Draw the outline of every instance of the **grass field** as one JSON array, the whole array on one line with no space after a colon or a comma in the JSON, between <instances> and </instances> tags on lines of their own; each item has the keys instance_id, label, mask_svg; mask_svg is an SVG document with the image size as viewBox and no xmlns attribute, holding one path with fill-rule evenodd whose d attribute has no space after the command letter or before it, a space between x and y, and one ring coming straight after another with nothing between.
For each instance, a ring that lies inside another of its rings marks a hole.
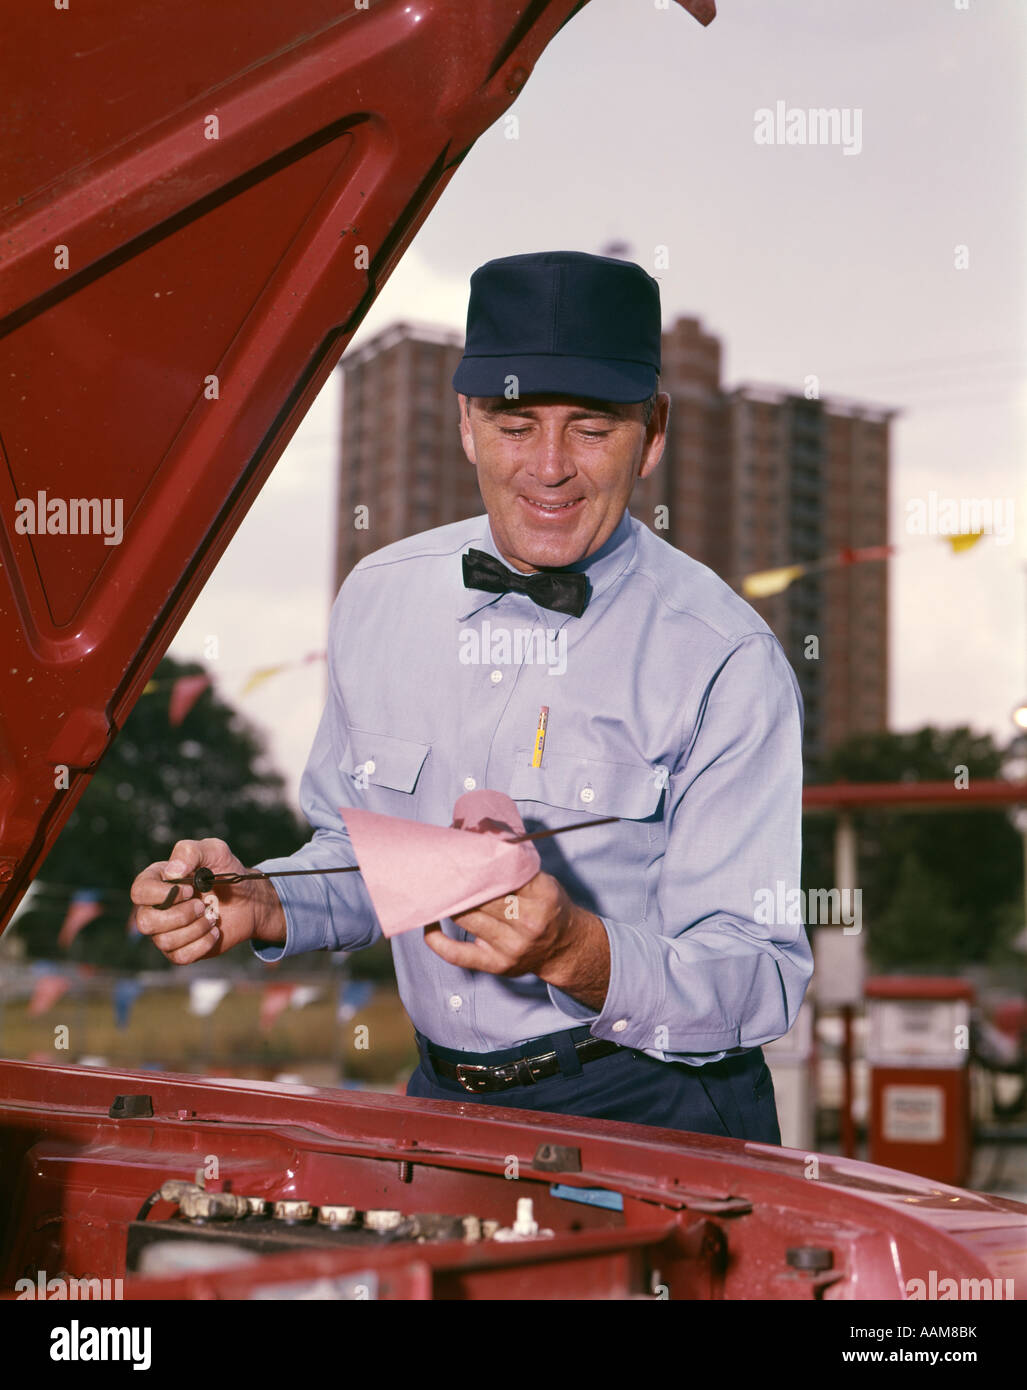
<instances>
[{"instance_id":1,"label":"grass field","mask_svg":"<svg viewBox=\"0 0 1027 1390\"><path fill-rule=\"evenodd\" d=\"M266 1034L259 1027L261 991L243 986L228 993L210 1017L197 1017L188 1011L188 987L152 989L138 997L127 1028L117 1029L110 997L63 998L42 1017L29 1018L27 1001L7 1002L0 1015L0 1057L74 1063L85 1057L104 1059L103 1065L133 1069L147 1066L169 1071L241 1076L291 1072L315 1084L328 1084L331 1076L389 1086L405 1080L418 1062L412 1027L395 991L382 985L364 1008L346 1022L335 1021L336 990L331 987L303 1009L286 1008ZM67 1048L55 1046L58 1028L67 1028Z\"/></svg>"}]
</instances>

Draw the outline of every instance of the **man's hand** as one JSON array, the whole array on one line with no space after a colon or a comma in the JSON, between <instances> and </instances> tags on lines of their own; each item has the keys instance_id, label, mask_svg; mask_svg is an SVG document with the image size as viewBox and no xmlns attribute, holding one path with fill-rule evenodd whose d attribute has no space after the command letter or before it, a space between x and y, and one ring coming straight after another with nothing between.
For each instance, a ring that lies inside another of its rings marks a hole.
<instances>
[{"instance_id":1,"label":"man's hand","mask_svg":"<svg viewBox=\"0 0 1027 1390\"><path fill-rule=\"evenodd\" d=\"M425 928L425 943L440 957L453 965L499 975L516 976L532 973L594 1009L602 1010L609 984L610 955L607 931L598 917L573 903L557 879L540 872L515 894L497 898L454 917L455 923L473 935L474 941L460 942L445 936L438 922Z\"/></svg>"},{"instance_id":2,"label":"man's hand","mask_svg":"<svg viewBox=\"0 0 1027 1390\"><path fill-rule=\"evenodd\" d=\"M176 896L167 908L160 909L170 890L167 879L187 878L203 864L215 872L246 872L246 868L222 840L210 839L199 841L180 841L175 845L169 861L154 863L137 876L131 887L131 899L137 906L136 925L173 963L182 965L219 955L246 940L257 939L266 942L283 942L286 938L286 923L283 908L269 880L251 880L236 884L214 884L214 891L219 902L219 922L214 926L208 919L202 897L188 884L179 885Z\"/></svg>"}]
</instances>

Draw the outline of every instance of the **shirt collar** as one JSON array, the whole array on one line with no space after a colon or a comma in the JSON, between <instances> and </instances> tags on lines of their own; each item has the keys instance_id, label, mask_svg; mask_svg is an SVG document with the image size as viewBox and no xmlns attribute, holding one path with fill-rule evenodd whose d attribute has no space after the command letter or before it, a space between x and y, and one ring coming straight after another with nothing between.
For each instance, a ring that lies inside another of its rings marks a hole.
<instances>
[{"instance_id":1,"label":"shirt collar","mask_svg":"<svg viewBox=\"0 0 1027 1390\"><path fill-rule=\"evenodd\" d=\"M593 554L566 567L568 571L586 574L590 583L589 598L590 605L624 572L634 557L636 548L636 537L630 514L626 508L617 526L605 543ZM505 596L471 589L462 589L467 601L457 616L461 621ZM488 517L483 517L484 526L479 538L468 543L468 548L478 548L492 556L508 568L512 568L496 547ZM555 625L560 626L571 616L546 610Z\"/></svg>"}]
</instances>

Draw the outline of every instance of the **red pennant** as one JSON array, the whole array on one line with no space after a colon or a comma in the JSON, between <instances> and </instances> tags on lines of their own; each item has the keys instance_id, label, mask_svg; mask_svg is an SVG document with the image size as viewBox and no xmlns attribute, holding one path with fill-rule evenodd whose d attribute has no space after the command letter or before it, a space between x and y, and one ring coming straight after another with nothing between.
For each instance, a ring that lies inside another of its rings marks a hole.
<instances>
[{"instance_id":1,"label":"red pennant","mask_svg":"<svg viewBox=\"0 0 1027 1390\"><path fill-rule=\"evenodd\" d=\"M895 547L890 545L878 545L858 548L844 547L839 551L839 563L844 566L859 563L885 559L895 552Z\"/></svg>"},{"instance_id":2,"label":"red pennant","mask_svg":"<svg viewBox=\"0 0 1027 1390\"><path fill-rule=\"evenodd\" d=\"M93 894L78 893L73 896L57 939L58 946L67 950L81 930L104 911L102 904Z\"/></svg>"},{"instance_id":3,"label":"red pennant","mask_svg":"<svg viewBox=\"0 0 1027 1390\"><path fill-rule=\"evenodd\" d=\"M175 727L181 725L201 695L211 684L210 677L205 674L181 676L173 684L170 697L168 717L170 726Z\"/></svg>"},{"instance_id":4,"label":"red pennant","mask_svg":"<svg viewBox=\"0 0 1027 1390\"><path fill-rule=\"evenodd\" d=\"M63 975L53 973L42 976L36 983L27 1011L29 1017L37 1017L49 1011L67 991L70 986L70 980Z\"/></svg>"},{"instance_id":5,"label":"red pennant","mask_svg":"<svg viewBox=\"0 0 1027 1390\"><path fill-rule=\"evenodd\" d=\"M277 983L267 985L264 990L260 1010L259 1025L262 1032L268 1033L279 1016L289 1005L296 987L294 984Z\"/></svg>"}]
</instances>

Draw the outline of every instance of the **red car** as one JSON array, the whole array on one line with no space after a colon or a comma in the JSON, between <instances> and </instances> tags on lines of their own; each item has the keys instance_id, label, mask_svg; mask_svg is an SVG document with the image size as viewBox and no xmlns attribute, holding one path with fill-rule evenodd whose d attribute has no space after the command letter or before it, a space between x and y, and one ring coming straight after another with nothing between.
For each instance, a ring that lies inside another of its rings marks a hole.
<instances>
[{"instance_id":1,"label":"red car","mask_svg":"<svg viewBox=\"0 0 1027 1390\"><path fill-rule=\"evenodd\" d=\"M76 4L66 11L45 4L7 7L2 64L9 137L0 148L0 491L0 644L4 666L0 770L0 920L7 920L307 408L418 228L477 137L510 105L548 41L579 7L579 0L379 0L368 7L323 0ZM9 1061L0 1063L0 1286L6 1298L85 1297L120 1279L124 1297L573 1298L848 1300L948 1297L1022 1298L1027 1287L1027 1207L847 1161L696 1135L459 1103ZM13 524L17 499L49 517L46 493L71 499L122 498L121 543ZM714 15L711 0L678 0L705 24Z\"/></svg>"}]
</instances>

